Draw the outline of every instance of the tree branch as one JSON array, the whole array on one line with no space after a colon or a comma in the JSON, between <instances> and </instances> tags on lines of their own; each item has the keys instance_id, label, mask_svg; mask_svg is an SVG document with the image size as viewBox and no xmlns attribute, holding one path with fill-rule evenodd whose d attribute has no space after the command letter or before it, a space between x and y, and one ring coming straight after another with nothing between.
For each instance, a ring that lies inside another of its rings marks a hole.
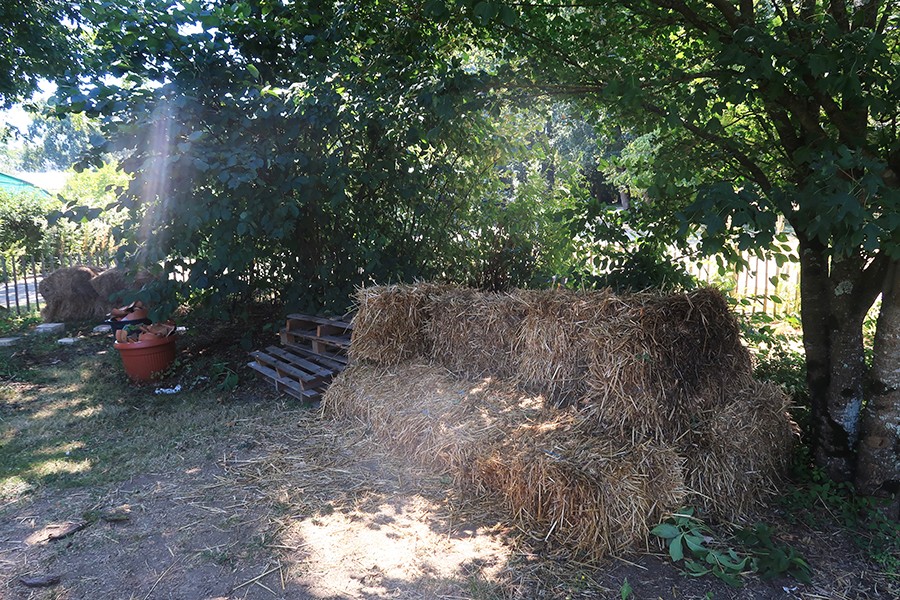
<instances>
[{"instance_id":1,"label":"tree branch","mask_svg":"<svg viewBox=\"0 0 900 600\"><path fill-rule=\"evenodd\" d=\"M862 270L855 284L856 292L856 310L867 312L883 289L885 279L888 274L893 262L882 250L875 257L866 268Z\"/></svg>"},{"instance_id":2,"label":"tree branch","mask_svg":"<svg viewBox=\"0 0 900 600\"><path fill-rule=\"evenodd\" d=\"M696 125L678 116L679 122L689 131L702 140L712 143L726 152L746 170L751 179L757 183L764 192L769 193L773 188L772 183L759 166L749 156L734 145L731 139L713 134ZM665 109L645 101L642 105L650 112L659 116L667 117L668 113Z\"/></svg>"},{"instance_id":3,"label":"tree branch","mask_svg":"<svg viewBox=\"0 0 900 600\"><path fill-rule=\"evenodd\" d=\"M740 23L737 13L732 5L730 4L728 0L708 0L710 4L714 6L722 15L732 30L737 29Z\"/></svg>"},{"instance_id":4,"label":"tree branch","mask_svg":"<svg viewBox=\"0 0 900 600\"><path fill-rule=\"evenodd\" d=\"M829 14L833 17L839 26L842 32L847 33L850 31L850 24L845 0L830 0L828 10Z\"/></svg>"}]
</instances>

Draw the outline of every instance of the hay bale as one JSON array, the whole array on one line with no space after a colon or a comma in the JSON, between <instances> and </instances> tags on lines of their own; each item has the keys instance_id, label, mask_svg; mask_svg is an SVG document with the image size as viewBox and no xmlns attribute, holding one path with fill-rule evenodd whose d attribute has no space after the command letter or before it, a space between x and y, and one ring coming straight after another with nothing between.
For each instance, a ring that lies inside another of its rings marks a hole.
<instances>
[{"instance_id":1,"label":"hay bale","mask_svg":"<svg viewBox=\"0 0 900 600\"><path fill-rule=\"evenodd\" d=\"M526 389L542 393L557 407L572 405L584 395L593 342L591 332L599 321L613 321L625 305L622 300L609 291L576 292L568 290L519 291L517 297L527 309L515 345L514 353L517 361L516 375L518 383Z\"/></svg>"},{"instance_id":2,"label":"hay bale","mask_svg":"<svg viewBox=\"0 0 900 600\"><path fill-rule=\"evenodd\" d=\"M91 280L103 271L89 266L76 266L58 269L45 277L39 284L39 291L46 302L40 313L46 322L60 322L101 318L106 315L110 304L100 297L91 285Z\"/></svg>"},{"instance_id":3,"label":"hay bale","mask_svg":"<svg viewBox=\"0 0 900 600\"><path fill-rule=\"evenodd\" d=\"M462 490L472 490L474 456L503 437L512 426L534 417L541 412L542 398L525 395L511 386L491 381L469 382L456 379L445 369L433 365L405 363L394 367L381 367L365 364L352 365L333 380L323 398L321 409L325 417L355 420L366 424L374 435L399 455L408 457L451 476Z\"/></svg>"},{"instance_id":4,"label":"hay bale","mask_svg":"<svg viewBox=\"0 0 900 600\"><path fill-rule=\"evenodd\" d=\"M686 495L682 473L684 460L671 447L651 442L636 445L613 434L599 435L595 428L579 417L570 414L520 427L489 455L478 462L478 475L485 489L497 493L515 518L541 538L550 539L594 560L647 544L650 529L666 515L680 506Z\"/></svg>"},{"instance_id":5,"label":"hay bale","mask_svg":"<svg viewBox=\"0 0 900 600\"><path fill-rule=\"evenodd\" d=\"M354 359L381 365L392 365L417 357L430 355L431 350L423 330L429 318L430 298L455 288L447 285L430 283L415 283L417 284L378 286L358 289L356 295L356 314L353 320L354 328L349 354Z\"/></svg>"},{"instance_id":6,"label":"hay bale","mask_svg":"<svg viewBox=\"0 0 900 600\"><path fill-rule=\"evenodd\" d=\"M472 378L490 377L513 378L516 372L515 344L527 309L518 296L500 293L481 292L469 289L455 289L431 297L430 302L430 317L425 326L425 333L432 351L432 359L456 374Z\"/></svg>"},{"instance_id":7,"label":"hay bale","mask_svg":"<svg viewBox=\"0 0 900 600\"><path fill-rule=\"evenodd\" d=\"M112 268L104 271L92 279L90 283L100 298L108 302L111 308L125 304L124 293L138 291L142 286L154 279L147 271L140 271L136 274L131 274L121 268Z\"/></svg>"},{"instance_id":8,"label":"hay bale","mask_svg":"<svg viewBox=\"0 0 900 600\"><path fill-rule=\"evenodd\" d=\"M721 293L710 288L684 294L662 295L643 293L620 297L627 306L617 311L611 319L598 320L591 331L591 355L586 382L588 410L601 422L638 435L648 435L661 440L676 439L688 432L707 411L727 405L727 399L715 394L702 394L703 390L725 388L751 375L750 355L741 343L737 323Z\"/></svg>"},{"instance_id":9,"label":"hay bale","mask_svg":"<svg viewBox=\"0 0 900 600\"><path fill-rule=\"evenodd\" d=\"M544 408L542 399L491 379L474 383L457 379L439 366L408 363L389 368L361 364L350 367L335 379L323 398L322 411L325 416L358 420L368 426L374 436L395 452L450 476L463 492L501 499L516 520L593 559L646 542L648 531L667 511L676 510L685 496L682 474L683 460L668 446L648 441L636 446L612 434L600 434L594 420L585 420L576 413Z\"/></svg>"},{"instance_id":10,"label":"hay bale","mask_svg":"<svg viewBox=\"0 0 900 600\"><path fill-rule=\"evenodd\" d=\"M760 382L745 378L730 388L714 390L708 393L719 397L712 402L723 407L708 413L691 434L683 437L678 443L680 452L687 458L686 471L686 483L692 494L692 504L702 507L712 515L732 521L745 517L763 505L765 500L776 492L786 473L798 435L799 429L788 414L789 398L778 385L767 382Z\"/></svg>"}]
</instances>

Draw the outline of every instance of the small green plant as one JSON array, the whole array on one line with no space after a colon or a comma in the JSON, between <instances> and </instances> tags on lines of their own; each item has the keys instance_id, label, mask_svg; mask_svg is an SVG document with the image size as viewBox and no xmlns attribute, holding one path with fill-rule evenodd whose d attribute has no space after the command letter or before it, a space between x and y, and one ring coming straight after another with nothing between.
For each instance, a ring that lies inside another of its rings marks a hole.
<instances>
[{"instance_id":1,"label":"small green plant","mask_svg":"<svg viewBox=\"0 0 900 600\"><path fill-rule=\"evenodd\" d=\"M669 520L656 526L651 533L664 541L667 546L669 555L674 563L681 563L686 574L697 577L711 574L733 587L741 587L743 583L741 577L748 573L756 573L765 578L769 578L787 574L806 584L810 581L811 570L805 559L791 547L776 544L773 539L773 531L766 524L757 524L748 529L739 530L734 540L744 547L736 549L716 541L710 528L695 516L693 508L685 508L672 516Z\"/></svg>"},{"instance_id":2,"label":"small green plant","mask_svg":"<svg viewBox=\"0 0 900 600\"><path fill-rule=\"evenodd\" d=\"M633 590L626 577L620 589L620 596L621 600L628 600L633 597Z\"/></svg>"},{"instance_id":3,"label":"small green plant","mask_svg":"<svg viewBox=\"0 0 900 600\"><path fill-rule=\"evenodd\" d=\"M230 391L236 388L239 382L239 378L237 373L229 367L227 363L222 362L211 364L212 374L212 381L217 382L216 387L223 391Z\"/></svg>"},{"instance_id":4,"label":"small green plant","mask_svg":"<svg viewBox=\"0 0 900 600\"><path fill-rule=\"evenodd\" d=\"M773 531L767 524L758 523L749 528L736 530L736 537L752 554L752 569L764 579L770 579L784 575L790 575L802 583L811 583L811 569L808 563L794 548L784 545L779 545L772 539Z\"/></svg>"},{"instance_id":5,"label":"small green plant","mask_svg":"<svg viewBox=\"0 0 900 600\"><path fill-rule=\"evenodd\" d=\"M748 556L740 557L735 550L729 548L722 550L711 544L714 540L711 530L699 519L695 517L693 509L686 508L673 515L671 519L656 526L651 533L665 541L669 555L674 563L682 563L685 572L690 576L697 577L711 574L734 587L741 587L742 583L740 575L746 571L749 560Z\"/></svg>"}]
</instances>

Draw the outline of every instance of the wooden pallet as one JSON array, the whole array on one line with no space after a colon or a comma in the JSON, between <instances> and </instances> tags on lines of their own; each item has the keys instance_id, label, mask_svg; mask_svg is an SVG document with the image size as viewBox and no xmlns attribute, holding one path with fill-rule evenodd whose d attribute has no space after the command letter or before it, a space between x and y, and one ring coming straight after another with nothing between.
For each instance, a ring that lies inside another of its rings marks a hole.
<instances>
[{"instance_id":1,"label":"wooden pallet","mask_svg":"<svg viewBox=\"0 0 900 600\"><path fill-rule=\"evenodd\" d=\"M319 399L336 374L346 368L348 361L346 352L349 347L353 326L349 322L302 314L291 314L280 334L282 347L272 346L250 353L254 360L247 365L265 378L273 382L277 390L307 402L312 402Z\"/></svg>"},{"instance_id":2,"label":"wooden pallet","mask_svg":"<svg viewBox=\"0 0 900 600\"><path fill-rule=\"evenodd\" d=\"M287 319L286 326L280 331L281 343L286 346L289 344L308 345L314 353L322 355L333 354L346 354L350 344L353 325L349 322L308 315L296 314L290 314Z\"/></svg>"}]
</instances>

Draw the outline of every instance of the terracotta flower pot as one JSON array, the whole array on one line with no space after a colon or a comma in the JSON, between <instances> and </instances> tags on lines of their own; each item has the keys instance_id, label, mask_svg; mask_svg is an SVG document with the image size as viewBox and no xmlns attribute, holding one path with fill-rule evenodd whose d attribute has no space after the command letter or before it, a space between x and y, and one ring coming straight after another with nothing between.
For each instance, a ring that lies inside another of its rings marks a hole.
<instances>
[{"instance_id":1,"label":"terracotta flower pot","mask_svg":"<svg viewBox=\"0 0 900 600\"><path fill-rule=\"evenodd\" d=\"M175 359L175 335L170 337L127 343L116 342L114 346L119 352L127 375L135 382L143 382L158 378L172 365Z\"/></svg>"}]
</instances>

